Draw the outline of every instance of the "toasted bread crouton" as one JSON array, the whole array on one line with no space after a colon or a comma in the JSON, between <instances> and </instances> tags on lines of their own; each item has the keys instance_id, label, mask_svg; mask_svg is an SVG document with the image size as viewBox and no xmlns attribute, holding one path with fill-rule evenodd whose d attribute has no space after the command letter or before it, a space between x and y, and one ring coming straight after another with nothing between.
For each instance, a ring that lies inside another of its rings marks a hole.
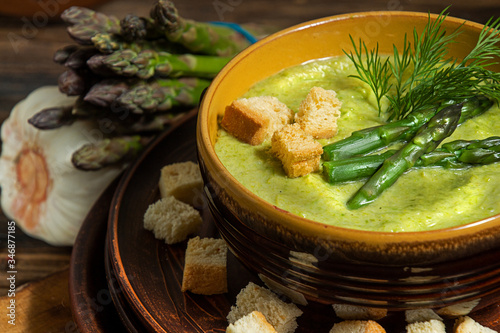
<instances>
[{"instance_id":1,"label":"toasted bread crouton","mask_svg":"<svg viewBox=\"0 0 500 333\"><path fill-rule=\"evenodd\" d=\"M268 289L249 282L247 286L240 291L236 298L236 305L232 306L227 318L229 323L235 323L238 319L254 311L259 311L265 316L267 321L272 325L278 333L291 333L295 331L298 326L296 319L303 313L295 304L282 301L278 296Z\"/></svg>"},{"instance_id":2,"label":"toasted bread crouton","mask_svg":"<svg viewBox=\"0 0 500 333\"><path fill-rule=\"evenodd\" d=\"M463 316L458 318L455 322L455 323L453 331L455 333L495 333L498 331L495 331L480 324L474 320L470 317L467 316Z\"/></svg>"},{"instance_id":3,"label":"toasted bread crouton","mask_svg":"<svg viewBox=\"0 0 500 333\"><path fill-rule=\"evenodd\" d=\"M190 290L192 293L206 295L219 294L227 292L227 247L225 242L221 239L195 237L189 239L185 255L185 261L181 291L184 292Z\"/></svg>"},{"instance_id":4,"label":"toasted bread crouton","mask_svg":"<svg viewBox=\"0 0 500 333\"><path fill-rule=\"evenodd\" d=\"M185 240L191 234L198 231L202 223L202 219L200 213L190 205L180 201L170 195L169 197L163 198L152 204L148 207L144 215L144 228L153 232L156 238L164 240L168 244L174 244Z\"/></svg>"},{"instance_id":5,"label":"toasted bread crouton","mask_svg":"<svg viewBox=\"0 0 500 333\"><path fill-rule=\"evenodd\" d=\"M226 108L224 115L221 121L221 126L225 129L232 135L242 141L254 145L258 145L272 137L273 133L281 128L285 125L291 123L293 119L293 111L275 97L266 96L260 97L243 98L236 100Z\"/></svg>"},{"instance_id":6,"label":"toasted bread crouton","mask_svg":"<svg viewBox=\"0 0 500 333\"><path fill-rule=\"evenodd\" d=\"M265 317L260 311L254 311L249 314L244 316L237 320L234 324L230 324L227 328L226 333L276 333L276 331L272 325L267 321Z\"/></svg>"},{"instance_id":7,"label":"toasted bread crouton","mask_svg":"<svg viewBox=\"0 0 500 333\"><path fill-rule=\"evenodd\" d=\"M464 302L459 303L455 304L436 310L436 313L441 316L446 317L453 318L455 317L468 315L479 303L481 299L475 299L475 300Z\"/></svg>"},{"instance_id":8,"label":"toasted bread crouton","mask_svg":"<svg viewBox=\"0 0 500 333\"><path fill-rule=\"evenodd\" d=\"M410 323L426 321L434 319L435 320L443 320L440 316L431 309L414 309L410 310L406 310L405 313L405 319L407 323Z\"/></svg>"},{"instance_id":9,"label":"toasted bread crouton","mask_svg":"<svg viewBox=\"0 0 500 333\"><path fill-rule=\"evenodd\" d=\"M305 132L310 134L317 139L323 139L330 138L337 134L337 120L340 115L340 111L341 103L336 96L335 90L326 90L320 87L313 87L301 104L298 111L295 115L295 120Z\"/></svg>"},{"instance_id":10,"label":"toasted bread crouton","mask_svg":"<svg viewBox=\"0 0 500 333\"><path fill-rule=\"evenodd\" d=\"M385 329L381 325L374 321L370 320L365 321L353 320L347 320L335 324L329 332L330 333L386 333Z\"/></svg>"},{"instance_id":11,"label":"toasted bread crouton","mask_svg":"<svg viewBox=\"0 0 500 333\"><path fill-rule=\"evenodd\" d=\"M349 320L378 320L383 318L387 316L387 309L377 308L344 304L332 304L333 308L337 316L342 319Z\"/></svg>"},{"instance_id":12,"label":"toasted bread crouton","mask_svg":"<svg viewBox=\"0 0 500 333\"><path fill-rule=\"evenodd\" d=\"M417 322L411 323L406 326L407 332L408 333L446 333L446 329L445 325L442 321L433 319L430 320L421 322Z\"/></svg>"},{"instance_id":13,"label":"toasted bread crouton","mask_svg":"<svg viewBox=\"0 0 500 333\"><path fill-rule=\"evenodd\" d=\"M323 150L322 145L318 142L314 140L312 136L304 132L296 122L295 124L287 125L273 135L271 142L271 151L275 156L281 160L284 169L287 176L292 178L306 175L312 172L319 170L320 160Z\"/></svg>"},{"instance_id":14,"label":"toasted bread crouton","mask_svg":"<svg viewBox=\"0 0 500 333\"><path fill-rule=\"evenodd\" d=\"M190 161L185 162L175 163L167 165L162 168L159 182L159 186L161 197L164 198L170 196L174 196L176 199L193 206L199 206L203 195L203 183L201 173L198 164Z\"/></svg>"}]
</instances>

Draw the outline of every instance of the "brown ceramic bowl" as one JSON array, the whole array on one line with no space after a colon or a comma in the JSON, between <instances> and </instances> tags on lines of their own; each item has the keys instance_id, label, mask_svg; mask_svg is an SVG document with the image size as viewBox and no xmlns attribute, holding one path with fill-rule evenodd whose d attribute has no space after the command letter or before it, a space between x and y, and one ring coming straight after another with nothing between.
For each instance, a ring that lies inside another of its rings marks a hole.
<instances>
[{"instance_id":1,"label":"brown ceramic bowl","mask_svg":"<svg viewBox=\"0 0 500 333\"><path fill-rule=\"evenodd\" d=\"M292 27L267 37L237 55L216 77L204 96L198 116L197 141L199 160L211 209L219 229L231 250L247 266L277 283L303 295L308 299L325 303L341 302L397 309L424 307L440 308L470 301L475 310L491 303L500 296L500 245L500 215L458 227L432 231L397 233L363 231L326 225L291 214L263 200L241 185L224 167L213 150L217 137L218 119L230 103L241 96L255 83L285 68L303 63L309 60L340 55L351 46L349 34L356 38L363 38L369 49L379 44L380 52L391 53L393 44L402 41L405 33L411 35L414 27L420 32L428 21L428 14L409 12L366 12L329 17ZM483 25L448 17L444 23L445 29L455 29L463 24L459 42L451 46L451 55L461 58L471 50Z\"/></svg>"}]
</instances>

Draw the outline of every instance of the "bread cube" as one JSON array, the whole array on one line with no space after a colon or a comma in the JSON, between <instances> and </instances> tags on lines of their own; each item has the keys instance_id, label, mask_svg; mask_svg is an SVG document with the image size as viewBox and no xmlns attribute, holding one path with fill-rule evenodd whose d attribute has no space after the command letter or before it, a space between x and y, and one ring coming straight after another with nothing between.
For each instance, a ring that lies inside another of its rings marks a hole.
<instances>
[{"instance_id":1,"label":"bread cube","mask_svg":"<svg viewBox=\"0 0 500 333\"><path fill-rule=\"evenodd\" d=\"M227 318L230 323L234 323L239 319L248 314L254 311L258 311L262 313L270 324L273 326L278 333L293 333L298 326L296 320L303 312L294 304L282 301L278 296L268 289L250 282L246 287L241 290L236 299L236 305L232 306Z\"/></svg>"},{"instance_id":2,"label":"bread cube","mask_svg":"<svg viewBox=\"0 0 500 333\"><path fill-rule=\"evenodd\" d=\"M442 321L443 319L431 309L414 309L410 310L406 310L405 313L405 319L407 323L412 323L416 322L427 321L432 319L436 320L440 320Z\"/></svg>"},{"instance_id":3,"label":"bread cube","mask_svg":"<svg viewBox=\"0 0 500 333\"><path fill-rule=\"evenodd\" d=\"M194 237L188 241L185 257L185 261L181 291L191 291L192 293L206 295L219 294L227 292L227 246L223 239L206 238Z\"/></svg>"},{"instance_id":4,"label":"bread cube","mask_svg":"<svg viewBox=\"0 0 500 333\"><path fill-rule=\"evenodd\" d=\"M446 333L446 330L445 325L442 321L433 319L430 320L421 322L417 322L411 323L406 326L407 332L408 333L425 333L429 332L436 333Z\"/></svg>"},{"instance_id":5,"label":"bread cube","mask_svg":"<svg viewBox=\"0 0 500 333\"><path fill-rule=\"evenodd\" d=\"M344 304L333 304L333 308L335 312L338 317L347 320L378 320L384 318L387 314L387 309L377 308Z\"/></svg>"},{"instance_id":6,"label":"bread cube","mask_svg":"<svg viewBox=\"0 0 500 333\"><path fill-rule=\"evenodd\" d=\"M162 198L172 196L181 201L196 207L202 205L203 201L203 182L200 170L198 164L190 161L185 162L175 163L162 167L159 182L160 193Z\"/></svg>"},{"instance_id":7,"label":"bread cube","mask_svg":"<svg viewBox=\"0 0 500 333\"><path fill-rule=\"evenodd\" d=\"M463 316L458 318L455 322L453 333L496 333L496 331L481 325L469 316Z\"/></svg>"},{"instance_id":8,"label":"bread cube","mask_svg":"<svg viewBox=\"0 0 500 333\"><path fill-rule=\"evenodd\" d=\"M258 97L244 98L236 100L226 108L224 115L221 121L221 126L227 130L232 135L244 142L253 145L258 145L271 138L274 132L278 130L287 124L291 123L293 119L293 111L275 97L267 96Z\"/></svg>"},{"instance_id":9,"label":"bread cube","mask_svg":"<svg viewBox=\"0 0 500 333\"><path fill-rule=\"evenodd\" d=\"M229 324L226 330L226 333L276 333L276 331L272 325L268 322L263 314L258 311L254 311L249 314L244 316L239 319L233 324Z\"/></svg>"},{"instance_id":10,"label":"bread cube","mask_svg":"<svg viewBox=\"0 0 500 333\"><path fill-rule=\"evenodd\" d=\"M200 213L191 206L174 198L172 195L161 199L149 206L144 215L144 228L153 232L156 238L164 240L168 244L174 244L185 240L189 235L198 231L202 223L202 219Z\"/></svg>"},{"instance_id":11,"label":"bread cube","mask_svg":"<svg viewBox=\"0 0 500 333\"><path fill-rule=\"evenodd\" d=\"M330 138L337 134L338 129L337 124L337 120L340 116L341 103L336 96L335 90L326 90L320 87L313 87L300 105L299 110L295 116L295 120L306 133L310 134L317 139L323 139Z\"/></svg>"},{"instance_id":12,"label":"bread cube","mask_svg":"<svg viewBox=\"0 0 500 333\"><path fill-rule=\"evenodd\" d=\"M304 132L296 122L295 124L287 125L273 135L271 142L271 151L275 156L281 160L284 169L287 176L293 178L303 176L319 170L320 164L320 159L323 152L322 146L319 142L315 141L311 135Z\"/></svg>"},{"instance_id":13,"label":"bread cube","mask_svg":"<svg viewBox=\"0 0 500 333\"><path fill-rule=\"evenodd\" d=\"M386 333L385 329L381 325L374 321L370 320L365 321L355 320L347 320L335 324L328 333L350 333L354 332L359 333Z\"/></svg>"}]
</instances>

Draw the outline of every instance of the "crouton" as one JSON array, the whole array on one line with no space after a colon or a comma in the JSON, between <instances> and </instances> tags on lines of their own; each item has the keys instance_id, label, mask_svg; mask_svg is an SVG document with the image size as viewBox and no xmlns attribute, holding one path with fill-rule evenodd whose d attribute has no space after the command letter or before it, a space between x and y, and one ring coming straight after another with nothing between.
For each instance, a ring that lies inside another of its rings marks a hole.
<instances>
[{"instance_id":1,"label":"crouton","mask_svg":"<svg viewBox=\"0 0 500 333\"><path fill-rule=\"evenodd\" d=\"M306 133L310 134L317 139L323 139L330 138L337 134L338 129L337 124L337 120L340 116L340 111L341 103L336 96L335 90L326 90L320 87L313 87L300 105L299 110L295 115L295 120Z\"/></svg>"},{"instance_id":2,"label":"crouton","mask_svg":"<svg viewBox=\"0 0 500 333\"><path fill-rule=\"evenodd\" d=\"M381 325L374 321L370 320L365 321L353 320L347 320L334 324L329 333L354 333L352 332L361 333L386 333L385 329Z\"/></svg>"},{"instance_id":3,"label":"crouton","mask_svg":"<svg viewBox=\"0 0 500 333\"><path fill-rule=\"evenodd\" d=\"M203 191L203 182L200 170L198 164L190 161L185 162L175 163L164 166L161 170L159 185L160 193L162 198L170 196L174 196L176 199L193 206L200 206L202 201Z\"/></svg>"},{"instance_id":4,"label":"crouton","mask_svg":"<svg viewBox=\"0 0 500 333\"><path fill-rule=\"evenodd\" d=\"M295 304L282 301L278 296L268 289L250 282L247 286L241 290L236 299L236 305L232 306L227 318L229 323L234 323L242 317L254 311L259 311L265 316L267 321L272 325L278 333L293 333L297 327L296 318L300 316L302 312Z\"/></svg>"},{"instance_id":5,"label":"crouton","mask_svg":"<svg viewBox=\"0 0 500 333\"><path fill-rule=\"evenodd\" d=\"M446 333L446 330L445 325L442 321L433 319L430 320L411 323L406 326L407 332L408 333Z\"/></svg>"},{"instance_id":6,"label":"crouton","mask_svg":"<svg viewBox=\"0 0 500 333\"><path fill-rule=\"evenodd\" d=\"M293 121L293 111L275 97L267 96L258 97L244 98L236 100L226 108L224 115L221 121L221 126L229 132L233 136L246 143L253 145L258 145L271 138L274 132Z\"/></svg>"},{"instance_id":7,"label":"crouton","mask_svg":"<svg viewBox=\"0 0 500 333\"><path fill-rule=\"evenodd\" d=\"M322 146L319 142L315 141L312 136L303 131L297 123L285 126L274 134L271 141L271 151L275 156L281 160L284 169L287 176L293 178L306 175L312 172L318 171L320 166L320 159L323 151Z\"/></svg>"},{"instance_id":8,"label":"crouton","mask_svg":"<svg viewBox=\"0 0 500 333\"><path fill-rule=\"evenodd\" d=\"M185 257L185 261L181 291L184 292L190 290L192 293L206 295L219 294L227 292L227 247L225 242L221 239L194 237L188 241Z\"/></svg>"},{"instance_id":9,"label":"crouton","mask_svg":"<svg viewBox=\"0 0 500 333\"><path fill-rule=\"evenodd\" d=\"M272 325L267 321L265 317L260 311L254 311L249 314L244 316L237 320L234 324L230 324L227 328L226 333L276 333L276 331Z\"/></svg>"},{"instance_id":10,"label":"crouton","mask_svg":"<svg viewBox=\"0 0 500 333\"><path fill-rule=\"evenodd\" d=\"M335 312L338 317L347 320L378 320L384 318L387 314L387 309L377 308L344 304L332 304L333 308Z\"/></svg>"},{"instance_id":11,"label":"crouton","mask_svg":"<svg viewBox=\"0 0 500 333\"><path fill-rule=\"evenodd\" d=\"M186 239L191 234L197 231L200 227L202 223L202 219L200 213L191 206L174 198L172 195L168 197L163 198L152 204L148 207L144 215L144 228L153 232L156 238L164 240L168 244L172 244L180 242Z\"/></svg>"},{"instance_id":12,"label":"crouton","mask_svg":"<svg viewBox=\"0 0 500 333\"><path fill-rule=\"evenodd\" d=\"M455 333L495 333L497 332L493 330L482 325L478 323L470 317L466 316L463 316L458 318L455 322L454 328L453 331Z\"/></svg>"},{"instance_id":13,"label":"crouton","mask_svg":"<svg viewBox=\"0 0 500 333\"><path fill-rule=\"evenodd\" d=\"M413 323L417 322L428 321L433 319L442 321L443 319L431 309L414 309L410 310L406 310L405 313L405 319L407 323Z\"/></svg>"},{"instance_id":14,"label":"crouton","mask_svg":"<svg viewBox=\"0 0 500 333\"><path fill-rule=\"evenodd\" d=\"M451 318L455 317L468 315L477 305L480 301L480 299L475 299L475 300L464 302L459 303L455 304L436 310L436 313L441 316L446 317L451 317Z\"/></svg>"}]
</instances>

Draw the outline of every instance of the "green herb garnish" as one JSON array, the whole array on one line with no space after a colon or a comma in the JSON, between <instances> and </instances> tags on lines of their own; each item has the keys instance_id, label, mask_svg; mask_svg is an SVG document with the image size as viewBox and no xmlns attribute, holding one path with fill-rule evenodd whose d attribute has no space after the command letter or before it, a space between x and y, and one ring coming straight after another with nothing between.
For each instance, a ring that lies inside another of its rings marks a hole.
<instances>
[{"instance_id":1,"label":"green herb garnish","mask_svg":"<svg viewBox=\"0 0 500 333\"><path fill-rule=\"evenodd\" d=\"M442 23L447 18L444 10L433 23L430 17L423 32L419 35L415 29L413 33L413 44L405 35L402 51L395 46L392 58L379 56L378 43L375 49L369 50L364 42L360 40L358 44L351 37L351 41L354 47L354 52L346 53L354 64L358 74L353 76L368 84L374 93L379 113L388 112L388 120L402 119L412 112L430 108L445 100L469 98L478 95L486 95L493 99L500 100L500 74L486 68L496 63L500 57L500 18L495 20L491 19L487 22L480 34L477 43L470 53L461 61L456 59L446 58L449 46L461 32L460 27L450 33L442 28ZM382 110L382 101L385 97L389 102L388 110Z\"/></svg>"}]
</instances>

